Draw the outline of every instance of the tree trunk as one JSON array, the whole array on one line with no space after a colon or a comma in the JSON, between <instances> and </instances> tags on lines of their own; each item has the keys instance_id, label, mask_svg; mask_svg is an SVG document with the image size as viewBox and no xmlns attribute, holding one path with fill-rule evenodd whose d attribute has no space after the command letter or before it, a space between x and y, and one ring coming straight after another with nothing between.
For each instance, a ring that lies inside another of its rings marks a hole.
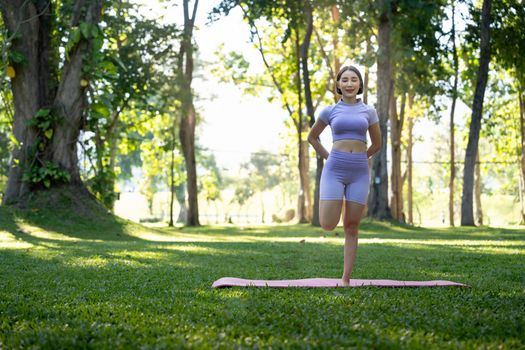
<instances>
[{"instance_id":1,"label":"tree trunk","mask_svg":"<svg viewBox=\"0 0 525 350\"><path fill-rule=\"evenodd\" d=\"M180 122L179 135L187 172L188 213L186 224L189 226L200 226L199 218L198 201L197 175L195 153L195 138L196 116L195 108L193 102L192 82L194 65L192 37L198 4L198 0L195 0L192 16L189 15L189 0L183 0L184 18L184 26L183 39L181 43L181 51L179 65L180 70L184 61L184 74L181 74L183 85L182 110L184 114Z\"/></svg>"},{"instance_id":2,"label":"tree trunk","mask_svg":"<svg viewBox=\"0 0 525 350\"><path fill-rule=\"evenodd\" d=\"M363 102L368 105L368 94L369 74L369 69L368 65L366 65L364 70L363 93ZM367 56L371 55L372 47L371 43L369 38L367 36L366 45L366 52Z\"/></svg>"},{"instance_id":3,"label":"tree trunk","mask_svg":"<svg viewBox=\"0 0 525 350\"><path fill-rule=\"evenodd\" d=\"M454 78L452 93L452 101L450 117L450 167L449 190L449 223L451 227L455 226L454 217L454 186L456 174L455 161L455 125L454 118L457 96L457 90L459 70L458 56L456 46L455 15L455 4L452 2L452 29L451 36L452 34L453 54Z\"/></svg>"},{"instance_id":4,"label":"tree trunk","mask_svg":"<svg viewBox=\"0 0 525 350\"><path fill-rule=\"evenodd\" d=\"M171 138L172 146L171 150L170 167L170 193L169 216L169 222L168 226L173 228L174 224L173 215L173 210L176 190L174 177L175 175L175 140L176 136L175 127L175 122L171 129Z\"/></svg>"},{"instance_id":5,"label":"tree trunk","mask_svg":"<svg viewBox=\"0 0 525 350\"><path fill-rule=\"evenodd\" d=\"M390 114L390 127L392 163L391 176L392 190L391 205L390 203L392 217L400 222L404 222L403 213L402 184L401 177L401 138L404 118L406 98L406 94L403 93L400 113L398 118L396 100L392 92Z\"/></svg>"},{"instance_id":6,"label":"tree trunk","mask_svg":"<svg viewBox=\"0 0 525 350\"><path fill-rule=\"evenodd\" d=\"M407 118L408 124L408 133L407 156L407 185L408 219L408 223L413 225L413 159L412 155L413 147L413 131L414 121L413 123L414 116L412 110L414 95L411 93L409 96L409 110L411 111Z\"/></svg>"},{"instance_id":7,"label":"tree trunk","mask_svg":"<svg viewBox=\"0 0 525 350\"><path fill-rule=\"evenodd\" d=\"M11 79L11 87L13 95L14 110L13 123L13 134L17 142L12 153L4 202L6 204L15 203L30 191L29 184L21 180L24 172L30 165L29 152L30 147L35 144L37 135L36 130L27 126L28 121L32 118L42 106L50 106L53 98L46 98L44 91L48 90L48 85L41 86L40 72L49 71L50 63L46 60L40 57L47 52L41 52L41 46L48 46L51 40L51 32L40 33L41 27L40 22L48 16L37 17L38 10L33 3L29 3L24 6L25 0L10 1L4 0L0 4L4 23L11 35L17 31L24 40L13 39L11 50L19 52L25 57L26 63L12 63L17 75ZM51 13L50 7L44 13ZM25 24L21 22L30 18ZM41 41L48 42L44 45Z\"/></svg>"},{"instance_id":8,"label":"tree trunk","mask_svg":"<svg viewBox=\"0 0 525 350\"><path fill-rule=\"evenodd\" d=\"M98 171L106 173L106 176L110 176L104 180L104 186L100 190L104 191L101 198L105 207L113 211L115 202L117 198L115 191L115 182L116 178L115 169L117 160L118 142L118 123L122 109L121 109L114 112L111 119L111 122L105 130L105 134L101 136L109 143L109 162L106 170L102 162L99 163ZM101 148L97 148L97 152L100 156L97 158L101 158L105 156L105 152L103 142L104 141L100 140Z\"/></svg>"},{"instance_id":9,"label":"tree trunk","mask_svg":"<svg viewBox=\"0 0 525 350\"><path fill-rule=\"evenodd\" d=\"M520 108L520 124L521 146L521 190L520 194L521 210L521 224L525 226L525 206L524 202L525 188L525 123L523 119L523 115L525 114L525 102L522 93L523 93L521 88L518 92L518 97Z\"/></svg>"},{"instance_id":10,"label":"tree trunk","mask_svg":"<svg viewBox=\"0 0 525 350\"><path fill-rule=\"evenodd\" d=\"M186 115L181 120L179 135L181 142L182 149L185 160L187 179L188 209L186 225L191 226L200 226L198 204L198 197L197 178L195 152L195 134L196 118L194 106L192 101L190 101L185 109Z\"/></svg>"},{"instance_id":11,"label":"tree trunk","mask_svg":"<svg viewBox=\"0 0 525 350\"><path fill-rule=\"evenodd\" d=\"M110 159L108 169L109 173L111 176L108 183L107 190L111 192L108 198L105 203L106 207L112 211L114 210L114 204L117 199L117 195L115 189L115 184L116 176L115 169L117 160L118 142L118 138L113 129L109 134L110 154Z\"/></svg>"},{"instance_id":12,"label":"tree trunk","mask_svg":"<svg viewBox=\"0 0 525 350\"><path fill-rule=\"evenodd\" d=\"M365 66L364 72L363 83L363 101L366 105L368 103L368 99L369 73L369 67ZM370 41L367 37L367 44L366 48L367 52L367 55L371 54L372 47ZM368 216L368 202L364 209L362 214L362 218ZM336 101L337 103L337 98Z\"/></svg>"},{"instance_id":13,"label":"tree trunk","mask_svg":"<svg viewBox=\"0 0 525 350\"><path fill-rule=\"evenodd\" d=\"M473 190L474 170L478 147L484 95L488 77L488 69L490 58L490 22L491 0L484 0L483 3L480 27L481 33L479 67L471 117L468 142L465 157L461 214L461 226L475 226L473 211Z\"/></svg>"},{"instance_id":14,"label":"tree trunk","mask_svg":"<svg viewBox=\"0 0 525 350\"><path fill-rule=\"evenodd\" d=\"M475 173L475 192L476 216L476 224L479 225L483 225L483 216L481 198L481 180L479 154L479 150L478 150L476 158Z\"/></svg>"},{"instance_id":15,"label":"tree trunk","mask_svg":"<svg viewBox=\"0 0 525 350\"><path fill-rule=\"evenodd\" d=\"M310 43L313 30L313 10L309 0L306 0L304 11L306 27L303 41L300 47L300 54L301 58L306 109L310 128L315 124L315 111L312 99L308 62L308 58ZM322 157L318 154L316 156L316 173L314 194L313 207L313 212L311 208L308 211L310 214L312 225L319 227L320 226L319 213L319 193L320 179L324 162ZM309 160L309 146L308 142L305 142L305 157ZM309 168L306 169L306 174L308 178ZM307 202L311 203L311 199Z\"/></svg>"},{"instance_id":16,"label":"tree trunk","mask_svg":"<svg viewBox=\"0 0 525 350\"><path fill-rule=\"evenodd\" d=\"M337 30L334 30L333 33L332 37L334 57L334 72L336 76L341 67L341 63L338 55L337 52L339 38L338 35ZM334 4L331 8L331 13L332 19L335 23L335 27L339 27L340 19L340 15L339 8L335 5ZM337 103L338 100L337 93L334 94ZM335 76L334 78L334 83L335 81ZM336 90L334 86L334 91Z\"/></svg>"},{"instance_id":17,"label":"tree trunk","mask_svg":"<svg viewBox=\"0 0 525 350\"><path fill-rule=\"evenodd\" d=\"M298 199L298 208L297 217L298 223L307 223L312 218L309 215L309 210L311 201L311 197L309 191L309 165L308 144L306 140L303 140L303 133L306 133L308 129L303 119L302 102L301 61L301 47L299 43L299 30L296 26L294 35L296 56L296 82L298 90L298 98L297 121L296 125L298 148L298 165L300 184Z\"/></svg>"},{"instance_id":18,"label":"tree trunk","mask_svg":"<svg viewBox=\"0 0 525 350\"><path fill-rule=\"evenodd\" d=\"M260 194L261 208L261 221L264 225L265 223L265 211L264 200L263 193L261 190Z\"/></svg>"},{"instance_id":19,"label":"tree trunk","mask_svg":"<svg viewBox=\"0 0 525 350\"><path fill-rule=\"evenodd\" d=\"M186 202L186 196L185 198L186 190L185 183L182 183L180 186L176 186L175 191L175 196L179 205L180 208L177 220L175 221L178 223L186 223L187 221L187 211L188 213Z\"/></svg>"},{"instance_id":20,"label":"tree trunk","mask_svg":"<svg viewBox=\"0 0 525 350\"><path fill-rule=\"evenodd\" d=\"M68 58L63 65L59 82L57 77L58 63L58 48L53 46L54 14L51 2L42 0L31 2L22 0L0 1L0 6L5 24L11 35L18 33L20 37L13 39L11 50L24 54L25 62L21 64L14 64L16 75L12 80L12 87L15 113L13 123L13 133L18 143L12 154L13 163L10 169L4 204L18 201L33 189L27 182L22 180L24 172L28 172L35 166L43 166L45 162L51 162L69 175L71 185L85 190L80 178L77 154L77 144L85 102L85 88L81 87L80 81L82 77L84 65L83 58L88 55L91 48L89 40L83 37L68 53ZM53 135L43 150L35 150L39 131L35 128L28 126L27 122L32 119L39 110L46 108L62 120L52 127ZM101 14L102 0L92 1L86 4L82 0L78 0L74 5L71 27L76 27L82 22L97 25Z\"/></svg>"},{"instance_id":21,"label":"tree trunk","mask_svg":"<svg viewBox=\"0 0 525 350\"><path fill-rule=\"evenodd\" d=\"M390 39L392 28L390 1L383 0L381 3L381 13L379 17L378 41L379 51L377 66L377 70L378 112L381 134L381 148L379 154L373 158L371 172L371 181L370 194L368 200L368 215L373 218L382 220L391 218L390 211L388 204L388 181L387 158L387 122L389 118L389 102L391 82L391 65L390 58L391 54L390 50L391 46Z\"/></svg>"}]
</instances>

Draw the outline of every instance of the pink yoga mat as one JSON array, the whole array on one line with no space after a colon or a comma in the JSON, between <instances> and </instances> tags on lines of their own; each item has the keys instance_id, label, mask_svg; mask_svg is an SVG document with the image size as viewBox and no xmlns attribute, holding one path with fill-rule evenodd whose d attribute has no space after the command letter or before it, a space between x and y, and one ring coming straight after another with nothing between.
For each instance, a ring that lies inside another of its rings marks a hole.
<instances>
[{"instance_id":1,"label":"pink yoga mat","mask_svg":"<svg viewBox=\"0 0 525 350\"><path fill-rule=\"evenodd\" d=\"M234 287L232 286L247 287L267 287L282 288L291 287L314 288L324 288L343 287L340 279L326 278L316 278L289 280L253 280L230 277L224 277L215 281L212 286L213 288ZM381 287L425 287L448 286L459 286L466 287L467 285L460 283L443 280L421 281L378 280L376 279L350 279L350 287L376 286Z\"/></svg>"}]
</instances>

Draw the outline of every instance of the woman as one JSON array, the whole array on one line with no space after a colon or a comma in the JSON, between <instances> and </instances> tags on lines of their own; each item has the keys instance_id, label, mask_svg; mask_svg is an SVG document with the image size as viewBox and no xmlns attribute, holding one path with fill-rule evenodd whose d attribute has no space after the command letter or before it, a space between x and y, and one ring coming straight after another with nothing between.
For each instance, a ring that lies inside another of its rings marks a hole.
<instances>
[{"instance_id":1,"label":"woman","mask_svg":"<svg viewBox=\"0 0 525 350\"><path fill-rule=\"evenodd\" d=\"M344 268L342 278L342 284L348 287L356 255L358 239L358 228L367 200L369 188L369 160L380 148L381 138L377 114L374 108L363 103L357 96L363 92L363 81L360 72L353 66L343 66L336 76L336 91L342 97L338 102L323 109L318 119L309 133L308 141L321 156L327 160L321 176L320 191L320 222L323 229L329 231L333 230L339 222L344 201L345 207L343 221L345 235L344 254ZM333 137L333 145L330 154L319 141L319 136L328 124L331 128ZM367 149L366 131L370 134L371 144Z\"/></svg>"}]
</instances>

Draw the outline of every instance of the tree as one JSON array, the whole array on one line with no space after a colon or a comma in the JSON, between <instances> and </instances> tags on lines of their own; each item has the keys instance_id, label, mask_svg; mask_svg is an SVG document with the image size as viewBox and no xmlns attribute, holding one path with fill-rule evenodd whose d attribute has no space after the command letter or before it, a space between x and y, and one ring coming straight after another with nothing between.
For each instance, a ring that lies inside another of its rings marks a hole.
<instances>
[{"instance_id":1,"label":"tree","mask_svg":"<svg viewBox=\"0 0 525 350\"><path fill-rule=\"evenodd\" d=\"M378 44L377 67L377 86L378 102L377 109L381 132L381 149L378 155L373 158L371 170L371 183L370 192L368 200L368 216L381 220L391 218L390 209L388 203L388 183L387 160L387 122L389 118L389 112L390 100L393 87L392 85L391 54L392 14L392 5L390 1L384 0L380 0L378 7Z\"/></svg>"},{"instance_id":2,"label":"tree","mask_svg":"<svg viewBox=\"0 0 525 350\"><path fill-rule=\"evenodd\" d=\"M165 101L173 101L174 86L168 99L154 98L173 75L164 68L173 63L176 56L173 48L180 33L176 26L159 24L157 20L146 19L140 16L136 6L126 1L120 0L107 5L104 21L107 25L104 32L105 44L100 53L100 71L93 80L94 82L88 91L88 97L92 102L86 112L86 124L82 139L84 144L94 143L93 152L87 152L88 157L94 158L95 167L85 174L90 189L107 208L112 209L116 197L115 182L119 174L118 157L125 150L132 153L139 145L127 136L140 129L140 124L155 110L159 110L161 114L167 107Z\"/></svg>"},{"instance_id":3,"label":"tree","mask_svg":"<svg viewBox=\"0 0 525 350\"><path fill-rule=\"evenodd\" d=\"M197 158L200 168L201 175L199 177L199 193L205 198L208 203L213 202L217 210L217 201L221 199L221 192L225 187L225 182L224 180L213 153L208 153L207 149L202 149L198 148Z\"/></svg>"},{"instance_id":4,"label":"tree","mask_svg":"<svg viewBox=\"0 0 525 350\"><path fill-rule=\"evenodd\" d=\"M479 24L480 34L480 51L479 66L475 91L472 110L472 115L470 123L468 144L466 150L463 177L463 187L461 213L461 226L474 226L473 201L474 170L477 157L479 137L481 123L484 95L488 77L488 67L490 60L490 31L491 17L490 19L492 0L483 0L481 19Z\"/></svg>"},{"instance_id":5,"label":"tree","mask_svg":"<svg viewBox=\"0 0 525 350\"><path fill-rule=\"evenodd\" d=\"M261 217L264 224L265 210L264 201L262 195L264 191L272 189L279 184L280 180L278 171L279 163L277 159L270 153L263 151L261 151L251 154L250 160L240 167L248 171L247 176L253 189L257 191L260 195L262 212Z\"/></svg>"},{"instance_id":6,"label":"tree","mask_svg":"<svg viewBox=\"0 0 525 350\"><path fill-rule=\"evenodd\" d=\"M12 150L10 139L10 130L13 120L12 95L9 86L9 76L0 78L0 201L7 183L7 177L9 170L9 156ZM5 39L7 38L7 32L0 16L0 42L4 43L1 46L2 57L4 57L4 53L7 54L7 48L5 44ZM2 59L0 67L0 72L5 72L9 75L6 59Z\"/></svg>"},{"instance_id":7,"label":"tree","mask_svg":"<svg viewBox=\"0 0 525 350\"><path fill-rule=\"evenodd\" d=\"M290 116L289 125L294 128L297 139L298 168L300 185L297 218L299 222L308 222L312 217L309 169L309 146L304 137L309 127L315 122L314 116L315 110L320 100L314 103L312 96L324 96L326 91L326 77L322 75L313 79L310 75L310 63L317 71L322 71L324 67L319 67L322 60L322 55L316 55L310 43L314 27L313 7L310 1L287 1L283 0L267 2L258 0L245 1L231 0L224 0L213 12L217 14L223 13L227 15L234 7L239 7L242 11L252 30L252 40L260 53L266 69L266 77L260 77L254 80L263 81L265 86L272 85L275 93ZM267 21L271 23L271 27L263 27L258 25L257 21ZM247 68L245 64L235 64L229 66L235 66L245 71ZM306 105L307 120L303 110L303 100ZM234 76L245 76L239 73ZM235 59L240 57L229 56Z\"/></svg>"},{"instance_id":8,"label":"tree","mask_svg":"<svg viewBox=\"0 0 525 350\"><path fill-rule=\"evenodd\" d=\"M414 100L415 96L421 100L431 99L441 93L440 81L445 81L441 61L442 56L438 37L441 32L441 25L443 14L443 4L437 0L429 4L424 1L420 1L415 7L413 3L399 2L393 19L392 46L391 56L394 63L392 91L390 93L390 120L391 170L391 197L390 206L392 217L398 221L405 222L403 199L403 192L404 178L401 163L403 143L402 136L408 114L414 117L406 106L412 107L413 103L406 103Z\"/></svg>"},{"instance_id":9,"label":"tree","mask_svg":"<svg viewBox=\"0 0 525 350\"><path fill-rule=\"evenodd\" d=\"M523 53L525 49L525 9L522 2L517 0L508 0L504 1L499 1L494 3L494 21L495 25L493 30L492 41L495 59L502 67L510 72L514 79L514 93L519 114L517 115L518 123L520 146L516 151L520 160L520 179L521 181L519 197L521 198L521 224L525 224L525 207L523 199L525 195L525 125L524 119L525 109L525 62L523 59Z\"/></svg>"},{"instance_id":10,"label":"tree","mask_svg":"<svg viewBox=\"0 0 525 350\"><path fill-rule=\"evenodd\" d=\"M486 141L479 145L484 146L486 150L483 154L484 163L488 162L493 164L483 166L481 170L486 178L485 184L490 184L496 182L500 182L499 192L513 195L516 202L520 202L521 182L521 172L520 161L522 149L521 142L520 108L519 101L516 97L519 88L516 83L513 71L505 69L495 61L494 66L494 73L489 76L484 107L484 117L479 137ZM484 147L479 147L482 152Z\"/></svg>"},{"instance_id":11,"label":"tree","mask_svg":"<svg viewBox=\"0 0 525 350\"><path fill-rule=\"evenodd\" d=\"M451 91L452 99L449 128L450 132L450 165L449 188L449 225L454 227L454 187L456 174L455 157L455 124L454 120L456 103L458 95L458 86L459 64L456 42L456 21L455 12L456 8L455 1L452 0L451 5L451 15L452 27L450 35L452 46L453 78L454 77L453 83Z\"/></svg>"},{"instance_id":12,"label":"tree","mask_svg":"<svg viewBox=\"0 0 525 350\"><path fill-rule=\"evenodd\" d=\"M179 53L177 69L179 76L181 86L182 100L182 118L180 118L179 132L179 136L184 157L187 176L188 210L186 224L189 226L199 226L198 194L197 181L197 173L195 155L195 129L197 121L195 107L193 101L192 82L193 78L194 62L193 54L194 50L193 41L193 33L199 0L194 0L193 7L190 17L189 0L183 0L184 24L183 33Z\"/></svg>"},{"instance_id":13,"label":"tree","mask_svg":"<svg viewBox=\"0 0 525 350\"><path fill-rule=\"evenodd\" d=\"M78 0L73 3L69 16L63 12L70 20L69 38L64 48L65 52L63 60L59 59L58 40L53 37L57 18L54 5L50 0L33 2L21 0L9 1L1 0L0 5L4 23L9 32L9 62L12 72L11 87L14 101L13 134L16 141L15 148L12 153L12 160L4 203L14 203L19 201L30 192L42 188L50 188L62 183L67 183L87 194L80 178L77 154L77 142L82 123L83 112L86 106L86 91L95 68L91 63L102 43L102 34L98 27L103 0L99 0L87 2ZM63 5L61 11L67 6Z\"/></svg>"}]
</instances>

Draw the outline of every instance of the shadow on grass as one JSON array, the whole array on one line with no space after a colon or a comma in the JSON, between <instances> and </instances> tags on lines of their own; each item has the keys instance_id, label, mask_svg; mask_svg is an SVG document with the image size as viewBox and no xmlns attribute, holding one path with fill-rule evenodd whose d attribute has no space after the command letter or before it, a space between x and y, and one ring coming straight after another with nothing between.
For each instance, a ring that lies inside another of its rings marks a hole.
<instances>
[{"instance_id":1,"label":"shadow on grass","mask_svg":"<svg viewBox=\"0 0 525 350\"><path fill-rule=\"evenodd\" d=\"M215 290L210 287L214 280L226 276L256 279L291 279L341 276L343 256L343 232L341 226L329 234L308 225L244 227L218 226L191 228L149 228L120 219L98 209L73 210L75 197L45 198L56 205L41 205L39 210L0 207L0 231L6 231L16 242L27 243L23 248L0 249L0 313L6 321L1 327L0 340L8 348L39 346L46 348L137 348L141 344L159 348L210 348L222 342L225 348L250 348L271 345L277 348L342 348L349 347L372 348L443 347L453 348L469 342L466 348L485 348L516 340L514 344L523 345L525 318L524 306L525 262L523 256L525 233L519 230L488 228L431 229L364 220L359 237L365 239L360 246L352 278L415 280L445 279L468 284L472 288L443 288L269 289L239 288ZM435 240L451 242L438 245Z\"/></svg>"},{"instance_id":2,"label":"shadow on grass","mask_svg":"<svg viewBox=\"0 0 525 350\"><path fill-rule=\"evenodd\" d=\"M373 221L369 219L364 219L360 226L360 233L361 237L371 238L422 239L473 240L489 240L494 239L517 240L525 240L525 231L518 228L514 229L502 228L480 227L429 228L406 225L393 222L385 222ZM226 234L232 237L253 234L257 234L266 237L277 237L281 238L302 236L307 237L315 237L324 236L329 237L344 236L344 231L342 226L338 226L334 231L328 232L323 231L321 228L312 226L308 224L302 225L283 225L261 226L248 226L244 227L223 225L221 226L185 227L181 228L163 228L167 232L173 232L196 233L200 235L206 235L213 236Z\"/></svg>"},{"instance_id":3,"label":"shadow on grass","mask_svg":"<svg viewBox=\"0 0 525 350\"><path fill-rule=\"evenodd\" d=\"M64 239L115 241L136 241L142 239L133 235L134 231L145 230L143 226L118 217L101 208L93 210L85 210L71 209L66 202L49 208L45 206L29 206L24 209L7 206L0 206L0 228L10 233L18 239L37 245L42 243L60 240L60 235ZM152 227L149 231L158 231Z\"/></svg>"},{"instance_id":4,"label":"shadow on grass","mask_svg":"<svg viewBox=\"0 0 525 350\"><path fill-rule=\"evenodd\" d=\"M342 251L344 239L340 237L327 242L320 240L301 243L297 241L259 241L255 242L217 241L160 242L135 239L97 241L93 240L65 240L42 238L20 232L14 223L7 231L14 231L17 239L44 249L41 253L33 252L33 248L17 250L20 258L27 253L42 256L44 260L57 259L67 265L91 268L98 266L103 270L120 266L149 269L159 266L191 266L195 269L205 271L205 280L209 283L221 277L230 276L257 279L285 279L319 277L340 277L342 266ZM470 245L436 244L419 240L413 244L408 240L401 243L365 241L359 245L358 257L353 278L399 279L404 280L449 279L463 283L490 286L494 280L483 278L497 271L506 282L525 282L523 254L511 253L515 251L525 251L525 245L478 245L474 243Z\"/></svg>"},{"instance_id":5,"label":"shadow on grass","mask_svg":"<svg viewBox=\"0 0 525 350\"><path fill-rule=\"evenodd\" d=\"M426 342L437 343L476 341L485 344L523 338L524 315L521 309L525 301L522 289L525 263L520 255L492 254L482 251L466 251L457 246L417 246L374 243L360 245L354 278L383 278L412 280L449 279L470 284L473 288L420 288L398 289L366 288L350 289L211 289L211 282L226 275L258 279L279 279L340 276L342 264L342 238L339 244L278 242L229 242L69 241L56 242L52 248L29 250L10 249L2 251L0 269L4 286L0 292L3 302L2 315L19 326L17 331L30 345L32 336L36 342L54 341L55 347L66 347L66 340L90 338L94 342L136 341L135 347L148 339L139 338L148 335L156 339L167 335L179 337L189 334L215 341L220 330L226 334L226 341L232 344L240 337L272 338L284 346L297 343L298 347L313 346L327 347L331 344L350 346L368 342L373 346L401 344L411 338L420 346ZM64 337L66 330L58 325L65 323L80 333L81 337ZM114 325L114 334L110 326L100 333L95 328L106 325ZM117 326L119 319L126 327Z\"/></svg>"}]
</instances>

